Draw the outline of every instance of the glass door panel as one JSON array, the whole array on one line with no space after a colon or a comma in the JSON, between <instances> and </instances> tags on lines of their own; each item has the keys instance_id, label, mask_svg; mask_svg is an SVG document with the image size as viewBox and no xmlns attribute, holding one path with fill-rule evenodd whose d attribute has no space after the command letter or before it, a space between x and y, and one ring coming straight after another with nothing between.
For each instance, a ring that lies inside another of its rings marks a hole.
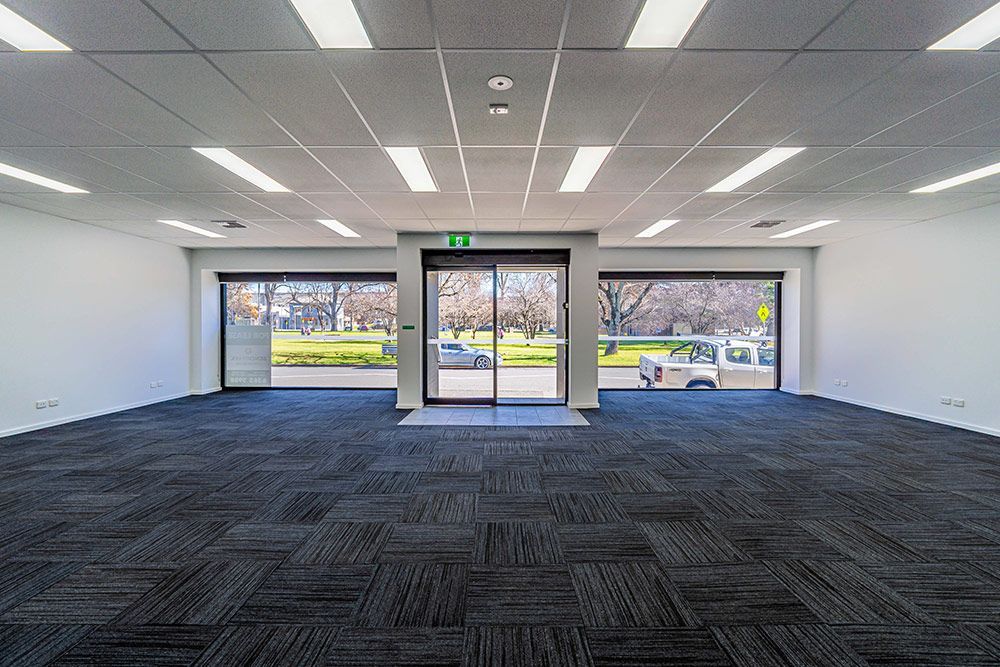
<instances>
[{"instance_id":1,"label":"glass door panel","mask_svg":"<svg viewBox=\"0 0 1000 667\"><path fill-rule=\"evenodd\" d=\"M498 266L496 285L497 317L497 402L509 404L560 404L565 402L566 386L567 332L566 327L566 267L524 266Z\"/></svg>"},{"instance_id":2,"label":"glass door panel","mask_svg":"<svg viewBox=\"0 0 1000 667\"><path fill-rule=\"evenodd\" d=\"M478 267L466 269L426 271L426 335L425 356L426 394L429 402L493 404L496 392L494 368L499 359L494 342L495 300L495 272L493 267Z\"/></svg>"}]
</instances>

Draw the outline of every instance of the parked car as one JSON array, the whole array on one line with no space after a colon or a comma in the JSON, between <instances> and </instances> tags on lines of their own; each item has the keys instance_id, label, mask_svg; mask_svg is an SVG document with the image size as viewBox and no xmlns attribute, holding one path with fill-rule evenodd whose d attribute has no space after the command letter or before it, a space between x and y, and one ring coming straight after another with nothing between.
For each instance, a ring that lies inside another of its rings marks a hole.
<instances>
[{"instance_id":1,"label":"parked car","mask_svg":"<svg viewBox=\"0 0 1000 667\"><path fill-rule=\"evenodd\" d=\"M672 351L671 355L640 355L639 378L645 382L647 388L750 389L774 387L775 349L747 341L724 341L705 339L694 339Z\"/></svg>"},{"instance_id":2,"label":"parked car","mask_svg":"<svg viewBox=\"0 0 1000 667\"><path fill-rule=\"evenodd\" d=\"M500 366L503 362L502 356L494 352L473 347L465 343L456 342L452 343L438 343L438 362L440 367L470 367L480 369L489 369L495 364Z\"/></svg>"}]
</instances>

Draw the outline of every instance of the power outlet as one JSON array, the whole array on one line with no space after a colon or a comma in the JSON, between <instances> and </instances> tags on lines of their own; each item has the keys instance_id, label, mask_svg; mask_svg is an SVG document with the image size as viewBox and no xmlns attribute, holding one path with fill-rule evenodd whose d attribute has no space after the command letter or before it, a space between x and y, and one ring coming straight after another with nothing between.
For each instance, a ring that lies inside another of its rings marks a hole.
<instances>
[{"instance_id":1,"label":"power outlet","mask_svg":"<svg viewBox=\"0 0 1000 667\"><path fill-rule=\"evenodd\" d=\"M834 379L833 382L835 386L841 386L841 380L839 379Z\"/></svg>"},{"instance_id":2,"label":"power outlet","mask_svg":"<svg viewBox=\"0 0 1000 667\"><path fill-rule=\"evenodd\" d=\"M46 400L39 400L35 402L35 405L36 409L44 409L49 406L48 405L48 401Z\"/></svg>"},{"instance_id":3,"label":"power outlet","mask_svg":"<svg viewBox=\"0 0 1000 667\"><path fill-rule=\"evenodd\" d=\"M59 398L52 398L47 400L49 401L47 402L49 407L55 407L59 405Z\"/></svg>"},{"instance_id":4,"label":"power outlet","mask_svg":"<svg viewBox=\"0 0 1000 667\"><path fill-rule=\"evenodd\" d=\"M846 379L841 381L841 386L843 387L847 387L848 385L848 379L847 381Z\"/></svg>"},{"instance_id":5,"label":"power outlet","mask_svg":"<svg viewBox=\"0 0 1000 667\"><path fill-rule=\"evenodd\" d=\"M961 408L965 407L965 400L962 398L954 398L952 401L952 406Z\"/></svg>"},{"instance_id":6,"label":"power outlet","mask_svg":"<svg viewBox=\"0 0 1000 667\"><path fill-rule=\"evenodd\" d=\"M157 388L159 388L163 386L164 382L163 380L158 380L156 383Z\"/></svg>"},{"instance_id":7,"label":"power outlet","mask_svg":"<svg viewBox=\"0 0 1000 667\"><path fill-rule=\"evenodd\" d=\"M155 381L151 381L149 384L149 386L151 389L155 389L157 386Z\"/></svg>"},{"instance_id":8,"label":"power outlet","mask_svg":"<svg viewBox=\"0 0 1000 667\"><path fill-rule=\"evenodd\" d=\"M952 403L952 398L947 396L941 396L940 399L940 403L944 405L951 405Z\"/></svg>"}]
</instances>

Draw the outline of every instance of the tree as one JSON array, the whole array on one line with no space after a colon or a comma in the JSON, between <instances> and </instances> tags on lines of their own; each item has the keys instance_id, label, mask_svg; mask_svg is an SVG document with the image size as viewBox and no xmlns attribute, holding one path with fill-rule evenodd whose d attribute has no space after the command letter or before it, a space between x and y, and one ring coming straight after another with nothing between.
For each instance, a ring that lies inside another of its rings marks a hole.
<instances>
[{"instance_id":1,"label":"tree","mask_svg":"<svg viewBox=\"0 0 1000 667\"><path fill-rule=\"evenodd\" d=\"M273 326L273 307L278 293L283 286L281 283L271 282L266 282L261 285L261 294L264 300L265 310L265 318L264 325Z\"/></svg>"},{"instance_id":2,"label":"tree","mask_svg":"<svg viewBox=\"0 0 1000 667\"><path fill-rule=\"evenodd\" d=\"M555 277L553 273L545 272L511 272L504 274L506 278L502 287L502 292L499 296L498 314L506 323L512 323L523 331L526 339L533 340L540 329L553 324L555 309Z\"/></svg>"},{"instance_id":3,"label":"tree","mask_svg":"<svg viewBox=\"0 0 1000 667\"><path fill-rule=\"evenodd\" d=\"M620 336L623 328L628 324L638 319L648 311L650 307L643 308L643 303L654 286L653 282L641 283L622 281L608 281L599 283L599 296L598 301L600 321L605 327L608 336ZM609 340L605 348L604 356L612 356L618 352L619 344L617 340Z\"/></svg>"},{"instance_id":4,"label":"tree","mask_svg":"<svg viewBox=\"0 0 1000 667\"><path fill-rule=\"evenodd\" d=\"M438 304L438 316L441 323L448 326L454 338L458 338L464 330L471 330L473 340L478 328L492 321L492 287L487 278L490 274L471 272L442 272L439 276L438 289L439 293Z\"/></svg>"},{"instance_id":5,"label":"tree","mask_svg":"<svg viewBox=\"0 0 1000 667\"><path fill-rule=\"evenodd\" d=\"M248 283L231 283L226 286L226 296L228 319L229 323L234 323L239 320L251 320L255 321L259 316L259 307L254 301L253 296Z\"/></svg>"},{"instance_id":6,"label":"tree","mask_svg":"<svg viewBox=\"0 0 1000 667\"><path fill-rule=\"evenodd\" d=\"M397 288L395 283L377 283L367 285L351 294L345 302L344 311L353 321L365 323L380 320L387 336L391 335L395 327L397 315Z\"/></svg>"},{"instance_id":7,"label":"tree","mask_svg":"<svg viewBox=\"0 0 1000 667\"><path fill-rule=\"evenodd\" d=\"M646 319L646 324L651 333L657 334L677 325L685 325L693 335L713 335L718 334L749 335L762 328L756 312L761 303L766 303L774 311L773 283L747 281L719 280L720 281L666 282L657 284L652 294L653 309Z\"/></svg>"}]
</instances>

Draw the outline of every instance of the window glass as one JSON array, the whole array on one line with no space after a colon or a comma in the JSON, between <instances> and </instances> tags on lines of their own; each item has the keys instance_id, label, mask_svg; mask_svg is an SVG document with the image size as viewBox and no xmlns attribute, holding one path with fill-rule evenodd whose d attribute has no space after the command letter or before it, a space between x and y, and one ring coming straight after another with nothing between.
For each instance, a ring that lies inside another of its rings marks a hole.
<instances>
[{"instance_id":1,"label":"window glass","mask_svg":"<svg viewBox=\"0 0 1000 667\"><path fill-rule=\"evenodd\" d=\"M776 358L777 282L770 280L628 280L600 281L598 287L599 342L598 346L599 388L645 388L651 384L639 374L640 360L646 356L648 366L660 364L665 382L652 384L657 388L686 388L698 379L686 380L695 370L712 375L704 366L718 364L718 346L730 341L746 341L746 347L736 347L734 363L753 365L755 347L761 366L774 367ZM774 388L776 380L774 374L761 373L751 388ZM680 365L683 369L670 372L664 364ZM717 386L728 389L725 377L720 377Z\"/></svg>"},{"instance_id":2,"label":"window glass","mask_svg":"<svg viewBox=\"0 0 1000 667\"><path fill-rule=\"evenodd\" d=\"M728 348L725 353L727 361L736 364L752 364L750 349L746 348Z\"/></svg>"},{"instance_id":3,"label":"window glass","mask_svg":"<svg viewBox=\"0 0 1000 667\"><path fill-rule=\"evenodd\" d=\"M397 304L395 283L335 281L291 282L225 283L226 319L225 325L227 386L396 388L396 330ZM234 366L247 365L267 366L268 356L271 368L254 370L255 375L239 374ZM263 344L252 349L241 342L260 335L264 337ZM254 381L240 381L245 376Z\"/></svg>"}]
</instances>

